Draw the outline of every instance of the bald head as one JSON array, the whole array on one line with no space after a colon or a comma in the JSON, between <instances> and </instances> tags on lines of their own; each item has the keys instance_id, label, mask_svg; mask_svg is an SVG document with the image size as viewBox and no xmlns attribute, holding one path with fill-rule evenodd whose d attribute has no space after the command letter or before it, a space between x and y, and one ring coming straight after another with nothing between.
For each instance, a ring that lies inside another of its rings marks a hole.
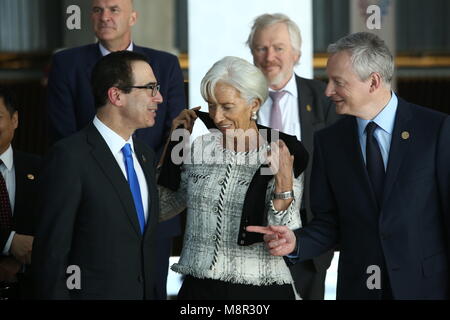
<instances>
[{"instance_id":1,"label":"bald head","mask_svg":"<svg viewBox=\"0 0 450 320\"><path fill-rule=\"evenodd\" d=\"M133 0L93 0L92 3L92 16L91 16L93 28L96 36L102 44L104 46L110 51L118 51L127 49L131 42L131 29L137 20L137 14L133 8Z\"/></svg>"}]
</instances>

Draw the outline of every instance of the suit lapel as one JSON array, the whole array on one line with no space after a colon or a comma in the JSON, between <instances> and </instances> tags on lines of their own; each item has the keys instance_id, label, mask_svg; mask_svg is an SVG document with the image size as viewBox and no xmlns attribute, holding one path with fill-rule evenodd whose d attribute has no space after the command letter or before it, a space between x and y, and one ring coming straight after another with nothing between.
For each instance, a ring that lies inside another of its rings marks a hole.
<instances>
[{"instance_id":1,"label":"suit lapel","mask_svg":"<svg viewBox=\"0 0 450 320\"><path fill-rule=\"evenodd\" d=\"M13 156L15 175L15 182L16 186L15 195L15 209L17 209L17 206L23 201L22 199L22 195L25 194L26 182L26 178L27 172L24 171L25 166L23 162L21 157L19 156L18 155L16 151L13 151Z\"/></svg>"},{"instance_id":2,"label":"suit lapel","mask_svg":"<svg viewBox=\"0 0 450 320\"><path fill-rule=\"evenodd\" d=\"M107 178L114 187L119 198L122 203L123 208L135 230L140 237L141 233L136 211L130 188L116 160L102 137L93 124L91 124L87 130L87 136L88 144L92 146L92 155Z\"/></svg>"},{"instance_id":3,"label":"suit lapel","mask_svg":"<svg viewBox=\"0 0 450 320\"><path fill-rule=\"evenodd\" d=\"M399 102L393 131L386 174L383 198L383 204L385 204L392 190L392 188L397 178L398 173L404 158L411 144L410 135L414 135L410 124L411 115L406 102L399 98Z\"/></svg>"},{"instance_id":4,"label":"suit lapel","mask_svg":"<svg viewBox=\"0 0 450 320\"><path fill-rule=\"evenodd\" d=\"M155 209L155 202L160 200L152 196L158 192L155 188L155 184L151 182L156 180L152 170L153 163L152 162L153 159L149 159L145 156L140 147L140 144L133 140L135 153L141 167L144 173L148 189L148 213L147 222L145 228L144 234L146 234L149 226L153 220L158 217L158 213L151 209Z\"/></svg>"},{"instance_id":5,"label":"suit lapel","mask_svg":"<svg viewBox=\"0 0 450 320\"><path fill-rule=\"evenodd\" d=\"M32 176L28 177L29 172L26 172L25 167L26 169L26 164L16 151L13 150L13 154L14 168L16 180L16 186L14 204L15 202L14 209L14 219L16 222L20 219L19 215L21 214L20 205L22 203L30 199L25 199L28 189L27 179L29 178L33 179L36 177Z\"/></svg>"},{"instance_id":6,"label":"suit lapel","mask_svg":"<svg viewBox=\"0 0 450 320\"><path fill-rule=\"evenodd\" d=\"M296 76L296 80L298 93L298 100L299 112L301 128L301 139L307 150L313 150L313 135L314 131L313 124L313 117L312 108L314 108L313 101L313 96L311 90L307 84L300 77Z\"/></svg>"},{"instance_id":7,"label":"suit lapel","mask_svg":"<svg viewBox=\"0 0 450 320\"><path fill-rule=\"evenodd\" d=\"M89 83L90 83L92 71L95 65L102 57L102 55L99 47L99 43L97 43L89 46L87 51L85 61L86 61L85 70Z\"/></svg>"},{"instance_id":8,"label":"suit lapel","mask_svg":"<svg viewBox=\"0 0 450 320\"><path fill-rule=\"evenodd\" d=\"M346 154L348 159L349 169L355 172L357 178L361 183L362 188L367 191L375 206L377 206L377 200L370 181L365 164L362 152L358 134L356 118L354 117L349 117L345 120L345 124L344 133L350 135L350 139L345 136L338 140L342 141L342 146L344 154Z\"/></svg>"}]
</instances>

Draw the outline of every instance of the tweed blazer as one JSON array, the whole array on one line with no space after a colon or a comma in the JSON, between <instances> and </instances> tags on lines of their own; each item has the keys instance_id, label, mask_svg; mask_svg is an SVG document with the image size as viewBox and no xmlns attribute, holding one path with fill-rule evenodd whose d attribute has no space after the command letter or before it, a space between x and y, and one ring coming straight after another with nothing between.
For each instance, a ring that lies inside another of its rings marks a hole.
<instances>
[{"instance_id":1,"label":"tweed blazer","mask_svg":"<svg viewBox=\"0 0 450 320\"><path fill-rule=\"evenodd\" d=\"M223 148L222 135L212 133L197 138L193 143L190 155L190 163L185 162L182 168L180 188L176 191L160 186L161 216L176 214L187 207L187 221L182 252L179 262L171 267L174 271L199 278L215 279L235 283L260 285L293 283L288 267L283 258L271 256L262 242L247 246L239 246L237 242L246 192L255 173L261 165L268 145L262 145L259 149L247 152L236 152ZM266 204L265 208L268 224L285 225L292 229L301 227L299 209L303 191L303 174L294 180L294 191L295 199L285 211L276 211L273 206L272 195L275 186L273 177L269 183L265 194L261 195Z\"/></svg>"}]
</instances>

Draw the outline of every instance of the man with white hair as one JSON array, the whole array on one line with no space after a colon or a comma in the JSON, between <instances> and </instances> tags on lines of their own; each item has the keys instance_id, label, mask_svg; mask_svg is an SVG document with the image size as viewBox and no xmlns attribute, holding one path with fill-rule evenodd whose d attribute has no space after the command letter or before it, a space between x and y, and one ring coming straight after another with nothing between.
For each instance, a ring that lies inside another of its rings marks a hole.
<instances>
[{"instance_id":1,"label":"man with white hair","mask_svg":"<svg viewBox=\"0 0 450 320\"><path fill-rule=\"evenodd\" d=\"M262 106L259 112L258 123L297 137L303 144L309 153L313 155L313 136L315 131L323 128L334 122L337 118L333 104L324 94L326 84L319 81L302 78L294 73L294 67L300 62L302 38L299 28L290 18L283 14L263 14L255 19L247 43L251 50L255 65L262 70L269 84L270 97ZM320 257L291 266L291 273L294 278L297 290L303 299L323 300L324 296L326 270L330 265L333 254L331 250ZM310 178L312 161L310 161L306 171L305 190L301 212L302 224L306 225L313 218L310 207Z\"/></svg>"}]
</instances>

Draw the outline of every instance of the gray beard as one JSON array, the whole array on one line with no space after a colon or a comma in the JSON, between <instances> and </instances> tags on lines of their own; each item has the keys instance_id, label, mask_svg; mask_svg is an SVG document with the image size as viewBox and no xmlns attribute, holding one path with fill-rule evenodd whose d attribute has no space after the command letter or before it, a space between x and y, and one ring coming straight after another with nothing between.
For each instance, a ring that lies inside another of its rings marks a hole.
<instances>
[{"instance_id":1,"label":"gray beard","mask_svg":"<svg viewBox=\"0 0 450 320\"><path fill-rule=\"evenodd\" d=\"M285 76L285 74L283 73L279 73L275 78L271 79L267 79L270 87L280 87L284 80Z\"/></svg>"}]
</instances>

